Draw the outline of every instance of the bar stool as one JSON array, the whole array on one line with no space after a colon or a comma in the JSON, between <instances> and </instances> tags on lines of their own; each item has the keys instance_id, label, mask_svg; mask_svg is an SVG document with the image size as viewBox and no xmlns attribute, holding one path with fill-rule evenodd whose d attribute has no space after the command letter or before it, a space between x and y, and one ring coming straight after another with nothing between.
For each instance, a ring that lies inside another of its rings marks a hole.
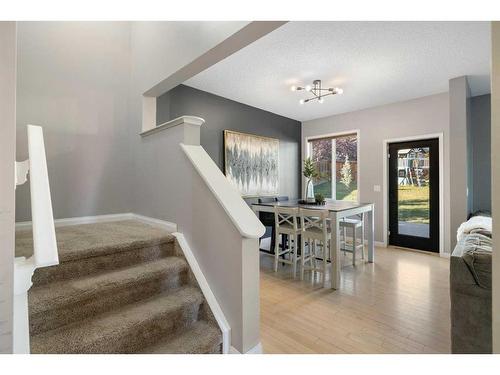
<instances>
[{"instance_id":1,"label":"bar stool","mask_svg":"<svg viewBox=\"0 0 500 375\"><path fill-rule=\"evenodd\" d=\"M293 277L296 277L297 264L300 258L297 251L298 237L301 232L301 230L298 224L297 217L299 212L298 208L274 206L275 220L275 238L274 271L277 272L279 262L293 265ZM281 252L280 249L280 237L282 234L287 235L290 239L287 241L283 241ZM289 253L290 259L280 258L280 256L284 255Z\"/></svg>"},{"instance_id":2,"label":"bar stool","mask_svg":"<svg viewBox=\"0 0 500 375\"><path fill-rule=\"evenodd\" d=\"M300 277L303 281L305 270L311 270L314 277L314 272L322 273L323 277L323 284L327 283L326 282L327 262L330 256L330 241L331 235L330 226L328 222L329 214L328 210L304 209L299 210L301 221L301 246L302 250L301 259L301 272ZM322 259L322 266L317 267L317 258ZM309 266L306 266L306 262L309 262ZM308 246L306 251L306 241ZM316 242L319 242L318 247Z\"/></svg>"},{"instance_id":3,"label":"bar stool","mask_svg":"<svg viewBox=\"0 0 500 375\"><path fill-rule=\"evenodd\" d=\"M352 263L354 267L356 264L356 254L357 250L361 249L362 259L365 259L364 248L364 214L365 213L361 214L361 219L345 218L339 223L342 231L343 236L343 240L341 242L341 249L344 253L347 252L352 253ZM352 243L348 245L347 238L347 231L350 231L352 234ZM361 238L358 237L358 230L362 231L361 232ZM358 245L358 239L360 239L360 243Z\"/></svg>"},{"instance_id":4,"label":"bar stool","mask_svg":"<svg viewBox=\"0 0 500 375\"><path fill-rule=\"evenodd\" d=\"M287 196L277 196L276 199L277 202L289 201L289 197ZM282 238L283 244L287 244L288 242L288 236L286 235L282 235ZM274 237L273 240L274 242Z\"/></svg>"}]
</instances>

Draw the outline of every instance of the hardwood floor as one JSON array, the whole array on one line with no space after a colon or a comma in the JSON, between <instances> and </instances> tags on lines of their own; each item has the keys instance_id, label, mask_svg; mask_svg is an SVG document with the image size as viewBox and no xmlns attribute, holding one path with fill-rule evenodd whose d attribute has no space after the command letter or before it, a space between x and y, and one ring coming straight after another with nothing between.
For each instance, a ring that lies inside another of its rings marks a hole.
<instances>
[{"instance_id":1,"label":"hardwood floor","mask_svg":"<svg viewBox=\"0 0 500 375\"><path fill-rule=\"evenodd\" d=\"M261 339L265 353L450 353L450 343L449 260L433 254L393 248L377 248L375 262L371 264L361 260L353 268L350 254L341 257L343 264L340 290L324 289L319 278L313 281L307 272L305 281L293 280L290 266L280 266L277 274L272 270L273 258L265 254L261 254Z\"/></svg>"}]
</instances>

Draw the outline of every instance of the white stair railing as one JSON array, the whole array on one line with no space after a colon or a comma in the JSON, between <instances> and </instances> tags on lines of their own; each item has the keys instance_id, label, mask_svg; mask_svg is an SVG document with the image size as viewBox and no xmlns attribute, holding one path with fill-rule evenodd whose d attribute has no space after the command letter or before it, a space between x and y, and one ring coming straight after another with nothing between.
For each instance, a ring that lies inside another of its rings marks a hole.
<instances>
[{"instance_id":1,"label":"white stair railing","mask_svg":"<svg viewBox=\"0 0 500 375\"><path fill-rule=\"evenodd\" d=\"M177 237L182 250L188 259L192 258L191 266L202 277L197 279L223 333L223 352L257 353L261 351L259 328L259 238L265 233L265 228L234 186L231 185L220 169L200 144L201 127L205 121L201 118L193 116L182 116L141 134L143 146L139 160L145 169L144 175L153 179L142 179L137 188L148 194L141 194L139 205L141 214L176 223L182 238ZM153 206L148 198L150 194L161 196L161 200ZM165 181L168 185L167 189L157 181ZM225 267L221 273L221 260Z\"/></svg>"},{"instance_id":2,"label":"white stair railing","mask_svg":"<svg viewBox=\"0 0 500 375\"><path fill-rule=\"evenodd\" d=\"M16 162L16 168L15 185L20 185L26 182L28 171L30 175L31 210L32 218L33 244L33 256L27 259L24 257L16 258L14 268L14 315L13 338L14 353L30 353L29 331L28 298L27 294L32 284L31 278L36 268L45 267L59 264L57 247L47 167L42 127L33 125L27 125L29 159L22 162Z\"/></svg>"}]
</instances>

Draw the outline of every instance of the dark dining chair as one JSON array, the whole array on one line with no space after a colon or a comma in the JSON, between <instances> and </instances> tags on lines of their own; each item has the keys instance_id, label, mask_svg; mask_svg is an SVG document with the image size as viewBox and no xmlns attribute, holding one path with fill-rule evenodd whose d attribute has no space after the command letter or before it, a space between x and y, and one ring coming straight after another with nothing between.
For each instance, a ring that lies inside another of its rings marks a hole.
<instances>
[{"instance_id":1,"label":"dark dining chair","mask_svg":"<svg viewBox=\"0 0 500 375\"><path fill-rule=\"evenodd\" d=\"M274 213L270 212L259 212L259 219L264 226L271 228L271 239L270 252L274 254L275 240L275 222ZM271 203L277 201L277 197L258 197L258 203ZM259 243L260 245L260 240Z\"/></svg>"}]
</instances>

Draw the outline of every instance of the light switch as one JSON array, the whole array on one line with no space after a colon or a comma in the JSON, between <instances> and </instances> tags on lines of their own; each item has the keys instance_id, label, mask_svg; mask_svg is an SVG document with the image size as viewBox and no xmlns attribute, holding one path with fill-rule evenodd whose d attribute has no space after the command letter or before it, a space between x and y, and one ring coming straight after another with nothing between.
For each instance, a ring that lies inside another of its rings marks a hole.
<instances>
[{"instance_id":1,"label":"light switch","mask_svg":"<svg viewBox=\"0 0 500 375\"><path fill-rule=\"evenodd\" d=\"M374 185L373 189L375 193L376 192L380 192L381 190L381 186L379 185Z\"/></svg>"}]
</instances>

